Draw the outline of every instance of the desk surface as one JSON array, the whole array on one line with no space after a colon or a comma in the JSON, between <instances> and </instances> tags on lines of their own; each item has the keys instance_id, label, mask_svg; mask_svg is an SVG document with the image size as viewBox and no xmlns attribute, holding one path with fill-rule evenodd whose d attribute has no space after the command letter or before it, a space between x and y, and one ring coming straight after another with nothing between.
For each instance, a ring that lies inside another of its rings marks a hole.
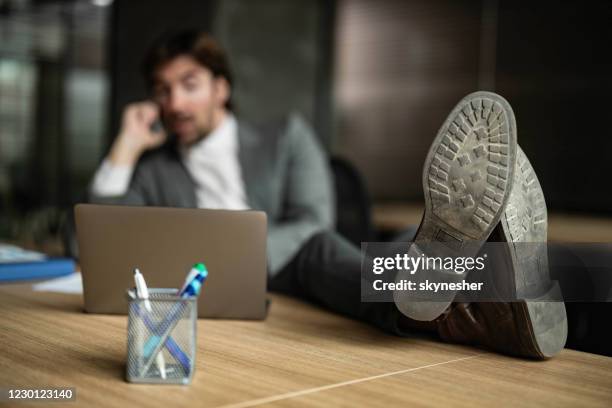
<instances>
[{"instance_id":1,"label":"desk surface","mask_svg":"<svg viewBox=\"0 0 612 408\"><path fill-rule=\"evenodd\" d=\"M301 301L271 294L272 302L269 318L263 322L199 320L197 367L191 386L165 386L130 384L124 381L127 318L123 316L87 315L82 312L82 296L50 293L34 293L24 286L9 285L0 287L0 386L55 387L76 387L77 403L65 403L67 407L84 406L160 406L246 407L264 404L274 406L471 406L477 405L516 406L612 406L612 358L566 350L552 360L540 362L505 357L477 349L447 344L424 337L406 339L389 336L363 324L331 314Z\"/></svg>"}]
</instances>

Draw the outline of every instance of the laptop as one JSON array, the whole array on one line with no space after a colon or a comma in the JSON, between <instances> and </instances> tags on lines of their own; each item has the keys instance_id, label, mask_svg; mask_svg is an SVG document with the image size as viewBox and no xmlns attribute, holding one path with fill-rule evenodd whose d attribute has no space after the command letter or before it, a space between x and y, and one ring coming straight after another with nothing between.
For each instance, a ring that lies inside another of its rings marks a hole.
<instances>
[{"instance_id":1,"label":"laptop","mask_svg":"<svg viewBox=\"0 0 612 408\"><path fill-rule=\"evenodd\" d=\"M210 318L263 319L266 313L267 256L266 251L267 221L266 214L261 211L250 211L118 206L85 204L79 204L74 207L79 251L79 259L83 281L85 311L92 313L127 314L127 300L126 289L134 287L133 270L138 267L145 277L148 288L180 288L193 264L203 262L210 273L198 298L198 316Z\"/></svg>"}]
</instances>

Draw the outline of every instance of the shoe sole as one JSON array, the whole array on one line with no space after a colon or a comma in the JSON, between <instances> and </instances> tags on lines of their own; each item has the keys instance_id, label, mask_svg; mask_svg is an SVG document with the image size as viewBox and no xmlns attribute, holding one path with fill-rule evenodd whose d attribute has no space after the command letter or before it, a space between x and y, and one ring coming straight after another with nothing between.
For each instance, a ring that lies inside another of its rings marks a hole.
<instances>
[{"instance_id":1,"label":"shoe sole","mask_svg":"<svg viewBox=\"0 0 612 408\"><path fill-rule=\"evenodd\" d=\"M456 105L440 128L425 161L422 180L425 199L425 212L414 243L443 243L449 255L475 256L482 245L487 239L499 221L509 197L513 182L517 142L515 117L509 103L499 95L488 92L476 92L466 96ZM443 301L411 301L412 297L403 291L395 291L394 298L396 305L403 314L414 320L432 320L439 316L453 300L454 294ZM396 280L415 278L400 271Z\"/></svg>"},{"instance_id":2,"label":"shoe sole","mask_svg":"<svg viewBox=\"0 0 612 408\"><path fill-rule=\"evenodd\" d=\"M518 147L514 184L505 210L500 222L502 237L509 243L508 247L513 270L514 283L517 293L535 293L533 300L515 302L511 303L516 319L517 331L528 335L522 336L523 346L531 356L542 358L550 358L564 348L567 337L567 320L565 308L558 283L551 284L544 292L539 286L550 281L546 245L526 244L519 243L547 243L547 211L544 195L535 172L523 151Z\"/></svg>"}]
</instances>

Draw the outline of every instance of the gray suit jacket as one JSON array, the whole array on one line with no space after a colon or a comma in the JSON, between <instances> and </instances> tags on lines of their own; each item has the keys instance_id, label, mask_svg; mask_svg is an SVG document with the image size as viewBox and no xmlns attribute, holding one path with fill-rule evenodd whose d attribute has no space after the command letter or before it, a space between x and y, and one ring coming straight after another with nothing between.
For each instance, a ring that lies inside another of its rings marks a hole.
<instances>
[{"instance_id":1,"label":"gray suit jacket","mask_svg":"<svg viewBox=\"0 0 612 408\"><path fill-rule=\"evenodd\" d=\"M259 127L254 127L238 120L239 158L248 201L251 208L266 211L268 218L268 267L270 274L274 275L287 264L305 242L316 232L334 227L334 200L328 161L309 126L298 115L291 115L284 120ZM182 163L179 155L171 144L143 154L134 172L128 192L124 196L111 197L89 196L89 202L104 204L181 207L197 207L194 181Z\"/></svg>"}]
</instances>

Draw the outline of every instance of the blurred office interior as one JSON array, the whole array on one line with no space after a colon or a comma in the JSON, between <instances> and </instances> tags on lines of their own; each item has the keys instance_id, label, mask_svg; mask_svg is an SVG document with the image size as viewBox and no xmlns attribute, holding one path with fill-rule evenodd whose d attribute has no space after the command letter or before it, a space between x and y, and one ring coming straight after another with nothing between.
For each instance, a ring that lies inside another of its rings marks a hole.
<instances>
[{"instance_id":1,"label":"blurred office interior","mask_svg":"<svg viewBox=\"0 0 612 408\"><path fill-rule=\"evenodd\" d=\"M532 161L545 192L550 212L611 216L612 192L607 183L612 140L607 122L611 114L612 64L608 46L612 41L612 4L606 1L575 2L494 0L332 0L183 0L172 2L161 0L0 0L0 239L28 243L51 252L63 251L57 237L69 208L81 199L92 175L116 133L124 103L148 97L140 73L140 58L153 39L168 29L197 27L212 32L228 50L236 79L234 92L239 116L258 123L297 110L312 123L321 142L331 155L342 157L358 168L372 203L422 203L421 170L429 144L451 108L462 96L476 90L492 90L508 98L517 115L519 142Z\"/></svg>"}]
</instances>

